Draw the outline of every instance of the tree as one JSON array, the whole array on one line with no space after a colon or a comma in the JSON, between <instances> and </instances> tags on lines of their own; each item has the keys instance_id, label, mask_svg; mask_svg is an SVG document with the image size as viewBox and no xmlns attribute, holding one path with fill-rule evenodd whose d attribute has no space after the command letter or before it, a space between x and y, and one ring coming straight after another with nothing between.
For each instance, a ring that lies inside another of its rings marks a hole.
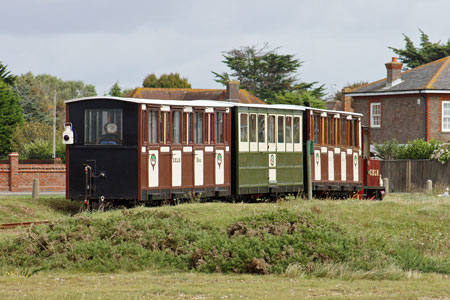
<instances>
[{"instance_id":1,"label":"tree","mask_svg":"<svg viewBox=\"0 0 450 300\"><path fill-rule=\"evenodd\" d=\"M35 76L30 72L18 77L14 86L16 91L28 91L27 97L28 97L30 101L36 101L41 104L32 104L38 107L43 106L50 121L53 117L53 105L55 92L56 90L57 102L56 108L57 110L57 124L58 128L62 128L65 118L65 108L64 101L75 98L94 96L96 95L96 91L93 85L86 84L82 81L65 81L48 74L43 74ZM29 103L25 100L20 103L24 104Z\"/></svg>"},{"instance_id":2,"label":"tree","mask_svg":"<svg viewBox=\"0 0 450 300\"><path fill-rule=\"evenodd\" d=\"M21 108L19 102L19 98L6 83L0 80L0 157L6 156L11 150L11 136L14 130L22 121L22 113Z\"/></svg>"},{"instance_id":3,"label":"tree","mask_svg":"<svg viewBox=\"0 0 450 300\"><path fill-rule=\"evenodd\" d=\"M120 87L117 81L111 88L109 91L108 95L116 97L122 97L123 95L122 89Z\"/></svg>"},{"instance_id":4,"label":"tree","mask_svg":"<svg viewBox=\"0 0 450 300\"><path fill-rule=\"evenodd\" d=\"M344 99L344 95L342 92L342 90L347 89L345 88L354 89L359 88L369 83L364 81L358 81L360 82L351 83L347 83L342 89L337 91L332 95L331 100L339 101L343 101Z\"/></svg>"},{"instance_id":5,"label":"tree","mask_svg":"<svg viewBox=\"0 0 450 300\"><path fill-rule=\"evenodd\" d=\"M222 61L231 69L231 73L220 73L212 72L216 77L215 81L224 84L230 80L236 80L240 81L241 87L251 92L258 97L272 103L276 94L295 91L301 93L306 91L310 91L318 98L323 97L325 93L323 85L317 88L312 88L318 82L307 83L298 81L296 72L303 63L293 55L289 54L281 54L277 53L279 48L272 49L266 42L262 47L252 46L248 46L235 49L223 53L224 60Z\"/></svg>"},{"instance_id":6,"label":"tree","mask_svg":"<svg viewBox=\"0 0 450 300\"><path fill-rule=\"evenodd\" d=\"M0 63L0 80L4 81L6 84L11 85L13 84L16 78L16 76L11 74L8 70L7 72L7 65L3 65L1 61Z\"/></svg>"},{"instance_id":7,"label":"tree","mask_svg":"<svg viewBox=\"0 0 450 300\"><path fill-rule=\"evenodd\" d=\"M305 91L300 93L295 91L291 92L282 92L275 94L275 98L267 103L289 104L312 107L317 108L326 108L324 102L313 95L312 91Z\"/></svg>"},{"instance_id":8,"label":"tree","mask_svg":"<svg viewBox=\"0 0 450 300\"><path fill-rule=\"evenodd\" d=\"M39 99L34 86L33 78L28 75L18 77L14 84L13 89L17 94L20 98L19 102L22 108L24 118L27 123L35 121L41 123L50 124L50 115L46 106L44 102Z\"/></svg>"},{"instance_id":9,"label":"tree","mask_svg":"<svg viewBox=\"0 0 450 300\"><path fill-rule=\"evenodd\" d=\"M421 33L420 38L420 47L416 47L410 38L404 34L405 48L401 49L389 47L395 54L399 55L399 59L406 65L405 69L418 67L419 66L439 59L450 55L450 38L445 45L440 42L440 41L433 43L429 41L429 36L419 29L420 33Z\"/></svg>"},{"instance_id":10,"label":"tree","mask_svg":"<svg viewBox=\"0 0 450 300\"><path fill-rule=\"evenodd\" d=\"M157 77L154 73L147 75L143 82L143 87L150 88L191 88L191 84L189 83L187 78L181 78L179 74L178 73L162 74L158 79Z\"/></svg>"}]
</instances>

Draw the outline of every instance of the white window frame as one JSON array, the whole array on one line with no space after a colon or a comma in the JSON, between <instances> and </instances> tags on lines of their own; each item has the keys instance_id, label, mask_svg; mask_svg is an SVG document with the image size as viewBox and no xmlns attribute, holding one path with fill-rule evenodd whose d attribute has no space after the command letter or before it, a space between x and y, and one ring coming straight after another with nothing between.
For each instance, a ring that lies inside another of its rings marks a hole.
<instances>
[{"instance_id":1,"label":"white window frame","mask_svg":"<svg viewBox=\"0 0 450 300\"><path fill-rule=\"evenodd\" d=\"M441 128L442 132L450 132L450 101L442 101L441 112L442 110L441 117ZM444 119L448 119L447 128L445 128L444 123ZM446 105L448 106L444 111L444 106Z\"/></svg>"},{"instance_id":2,"label":"white window frame","mask_svg":"<svg viewBox=\"0 0 450 300\"><path fill-rule=\"evenodd\" d=\"M381 128L381 115L382 117L381 108L381 103L379 102L373 102L375 103L370 103L370 127L373 128ZM379 116L379 124L375 124L374 121L374 116ZM377 106L379 107L379 114L374 114L374 107Z\"/></svg>"}]
</instances>

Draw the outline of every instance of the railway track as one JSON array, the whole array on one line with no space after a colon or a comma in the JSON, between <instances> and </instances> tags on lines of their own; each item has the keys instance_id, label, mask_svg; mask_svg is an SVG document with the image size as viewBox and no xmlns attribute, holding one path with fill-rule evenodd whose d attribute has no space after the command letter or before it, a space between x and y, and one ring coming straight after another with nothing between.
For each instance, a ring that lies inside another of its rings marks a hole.
<instances>
[{"instance_id":1,"label":"railway track","mask_svg":"<svg viewBox=\"0 0 450 300\"><path fill-rule=\"evenodd\" d=\"M32 225L47 224L51 222L49 220L45 220L43 221L38 221L24 222L10 223L0 224L0 230L4 230L13 229L19 227L28 227Z\"/></svg>"}]
</instances>

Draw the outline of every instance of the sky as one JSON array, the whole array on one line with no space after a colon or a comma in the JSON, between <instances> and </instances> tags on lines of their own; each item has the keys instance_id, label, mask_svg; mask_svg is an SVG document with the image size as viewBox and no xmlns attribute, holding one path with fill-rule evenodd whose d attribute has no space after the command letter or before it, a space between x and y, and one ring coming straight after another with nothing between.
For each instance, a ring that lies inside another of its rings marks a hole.
<instances>
[{"instance_id":1,"label":"sky","mask_svg":"<svg viewBox=\"0 0 450 300\"><path fill-rule=\"evenodd\" d=\"M214 79L213 71L220 73L230 71L222 61L224 52L247 46L261 46L267 43L281 54L292 54L303 63L297 73L299 81L323 83L330 95L349 83L364 81L370 82L386 77L385 63L390 61L395 54L387 47L404 48L403 34L408 35L418 46L421 28L433 42L441 41L446 43L450 36L450 20L448 16L450 1L446 0L296 0L254 0L125 0L0 0L0 60L14 74L18 75L30 72L34 74L50 74L64 80L79 80L95 86L99 95L106 94L114 83L118 82L121 88L133 88L141 86L145 75L178 72L183 77L187 77L193 88L223 88Z\"/></svg>"}]
</instances>

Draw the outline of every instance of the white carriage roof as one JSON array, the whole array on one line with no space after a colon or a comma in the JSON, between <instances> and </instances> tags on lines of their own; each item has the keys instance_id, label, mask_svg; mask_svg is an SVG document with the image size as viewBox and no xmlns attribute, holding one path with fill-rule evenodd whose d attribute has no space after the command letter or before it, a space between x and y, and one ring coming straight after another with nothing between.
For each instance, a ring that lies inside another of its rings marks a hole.
<instances>
[{"instance_id":1,"label":"white carriage roof","mask_svg":"<svg viewBox=\"0 0 450 300\"><path fill-rule=\"evenodd\" d=\"M240 103L223 101L213 100L173 100L151 99L132 98L128 98L108 96L92 96L94 97L75 98L77 99L66 100L65 103L70 103L82 101L97 100L101 99L108 100L113 100L141 104L166 105L186 106L199 107L233 107L237 106L242 107L261 108L298 110L301 111L310 110L329 113L351 115L361 117L362 114L350 112L321 109L302 106L293 105L285 104L244 104Z\"/></svg>"},{"instance_id":2,"label":"white carriage roof","mask_svg":"<svg viewBox=\"0 0 450 300\"><path fill-rule=\"evenodd\" d=\"M131 98L127 98L107 96L95 96L93 97L89 97L66 100L65 103L69 103L81 101L98 100L104 99L105 100L115 100L119 101L135 103L140 104L145 104L168 105L185 106L212 107L210 106L217 107L231 107L235 106L235 103L222 101L212 100L171 100L149 99Z\"/></svg>"}]
</instances>

